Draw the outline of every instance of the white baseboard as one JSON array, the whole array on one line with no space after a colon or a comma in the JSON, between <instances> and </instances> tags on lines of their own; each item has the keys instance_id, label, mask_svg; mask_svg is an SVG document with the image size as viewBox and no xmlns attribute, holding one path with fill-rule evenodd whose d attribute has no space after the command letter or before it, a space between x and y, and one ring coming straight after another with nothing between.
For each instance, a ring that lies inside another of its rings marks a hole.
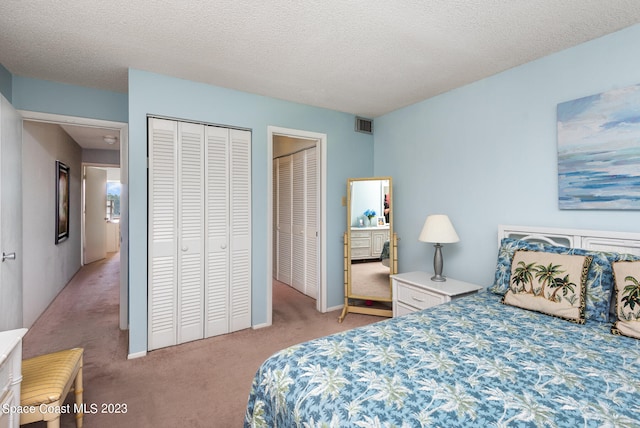
<instances>
[{"instance_id":1,"label":"white baseboard","mask_svg":"<svg viewBox=\"0 0 640 428\"><path fill-rule=\"evenodd\" d=\"M258 329L269 327L273 324L270 323L263 323L261 324L253 325L251 328L255 330Z\"/></svg>"},{"instance_id":2,"label":"white baseboard","mask_svg":"<svg viewBox=\"0 0 640 428\"><path fill-rule=\"evenodd\" d=\"M146 351L142 351L140 352L128 354L127 359L129 359L129 360L143 357L147 355L147 353Z\"/></svg>"},{"instance_id":3,"label":"white baseboard","mask_svg":"<svg viewBox=\"0 0 640 428\"><path fill-rule=\"evenodd\" d=\"M344 306L345 305L340 305L336 306L327 308L326 312L329 312L338 310L342 310Z\"/></svg>"}]
</instances>

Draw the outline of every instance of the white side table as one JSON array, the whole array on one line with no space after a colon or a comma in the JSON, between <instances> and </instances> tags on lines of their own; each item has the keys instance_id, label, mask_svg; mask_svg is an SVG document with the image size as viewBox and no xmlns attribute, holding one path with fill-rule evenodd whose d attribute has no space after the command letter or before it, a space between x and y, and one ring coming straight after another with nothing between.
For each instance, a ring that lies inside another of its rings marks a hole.
<instances>
[{"instance_id":1,"label":"white side table","mask_svg":"<svg viewBox=\"0 0 640 428\"><path fill-rule=\"evenodd\" d=\"M444 282L436 282L431 280L432 273L417 271L391 275L392 281L393 317L395 317L421 310L473 294L484 288L478 285L449 278Z\"/></svg>"}]
</instances>

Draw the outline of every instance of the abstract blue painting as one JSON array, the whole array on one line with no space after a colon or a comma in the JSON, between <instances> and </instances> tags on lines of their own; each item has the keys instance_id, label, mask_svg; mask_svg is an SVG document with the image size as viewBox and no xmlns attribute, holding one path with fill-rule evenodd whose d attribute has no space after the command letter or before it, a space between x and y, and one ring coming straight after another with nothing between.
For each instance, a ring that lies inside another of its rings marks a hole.
<instances>
[{"instance_id":1,"label":"abstract blue painting","mask_svg":"<svg viewBox=\"0 0 640 428\"><path fill-rule=\"evenodd\" d=\"M640 209L640 84L558 104L557 113L559 209L590 209L635 210Z\"/></svg>"}]
</instances>

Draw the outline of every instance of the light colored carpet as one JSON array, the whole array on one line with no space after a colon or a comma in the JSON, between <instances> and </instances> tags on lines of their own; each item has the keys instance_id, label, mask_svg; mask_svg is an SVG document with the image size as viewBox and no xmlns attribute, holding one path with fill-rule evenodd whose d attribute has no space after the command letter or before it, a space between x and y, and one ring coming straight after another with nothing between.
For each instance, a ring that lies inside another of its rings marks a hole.
<instances>
[{"instance_id":1,"label":"light colored carpet","mask_svg":"<svg viewBox=\"0 0 640 428\"><path fill-rule=\"evenodd\" d=\"M85 414L85 428L152 427L241 427L252 378L262 361L280 349L304 341L378 321L384 318L350 313L341 324L337 321L340 311L323 314L316 312L314 300L281 283L273 282L273 325L263 329L247 330L153 351L143 358L127 360L128 333L118 330L118 286L119 265L117 256L112 255L107 259L83 267L26 334L23 349L24 358L77 346L85 348L84 365L84 397L86 403L99 405L126 403L127 414ZM75 427L74 416L66 414L61 417L61 428ZM45 428L45 423L33 423L28 428Z\"/></svg>"},{"instance_id":2,"label":"light colored carpet","mask_svg":"<svg viewBox=\"0 0 640 428\"><path fill-rule=\"evenodd\" d=\"M352 294L366 296L386 298L390 297L391 293L390 289L391 287L389 275L389 268L385 266L379 261L374 261L370 262L365 262L353 263L351 266L351 275L352 279L351 286Z\"/></svg>"}]
</instances>

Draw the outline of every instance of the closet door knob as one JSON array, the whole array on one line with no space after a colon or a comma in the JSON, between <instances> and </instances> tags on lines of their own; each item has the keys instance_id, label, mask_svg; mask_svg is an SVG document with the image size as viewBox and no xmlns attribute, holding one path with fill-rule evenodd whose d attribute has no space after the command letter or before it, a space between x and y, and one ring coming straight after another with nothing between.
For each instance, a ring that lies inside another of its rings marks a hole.
<instances>
[{"instance_id":1,"label":"closet door knob","mask_svg":"<svg viewBox=\"0 0 640 428\"><path fill-rule=\"evenodd\" d=\"M222 249L226 249L227 247L227 245L225 244L221 244L220 247Z\"/></svg>"},{"instance_id":2,"label":"closet door knob","mask_svg":"<svg viewBox=\"0 0 640 428\"><path fill-rule=\"evenodd\" d=\"M181 250L184 252L188 251L188 246L183 246L182 245Z\"/></svg>"}]
</instances>

